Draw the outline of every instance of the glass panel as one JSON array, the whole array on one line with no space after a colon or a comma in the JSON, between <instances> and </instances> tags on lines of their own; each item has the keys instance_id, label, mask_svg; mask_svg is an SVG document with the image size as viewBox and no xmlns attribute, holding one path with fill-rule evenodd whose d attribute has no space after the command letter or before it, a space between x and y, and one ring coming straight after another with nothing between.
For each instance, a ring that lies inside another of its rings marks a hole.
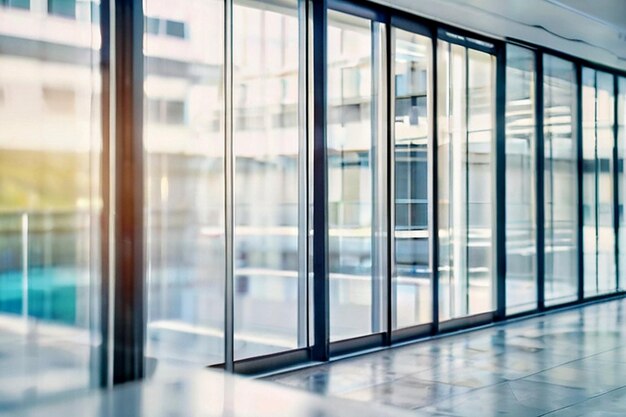
<instances>
[{"instance_id":1,"label":"glass panel","mask_svg":"<svg viewBox=\"0 0 626 417\"><path fill-rule=\"evenodd\" d=\"M624 181L624 149L626 146L626 78L622 77L618 77L617 82L617 90L619 95L617 97L617 150L618 154L617 169L617 178L619 212L619 275L618 280L620 291L626 289L626 223L624 213L624 199L626 195L626 181Z\"/></svg>"},{"instance_id":2,"label":"glass panel","mask_svg":"<svg viewBox=\"0 0 626 417\"><path fill-rule=\"evenodd\" d=\"M596 294L597 262L597 191L596 136L596 104L595 71L583 67L582 113L583 117L583 196L582 200L583 208L583 240L585 295Z\"/></svg>"},{"instance_id":3,"label":"glass panel","mask_svg":"<svg viewBox=\"0 0 626 417\"><path fill-rule=\"evenodd\" d=\"M585 296L592 296L616 290L615 273L615 239L613 225L613 182L612 178L614 135L614 108L613 75L583 68L583 178L584 264Z\"/></svg>"},{"instance_id":4,"label":"glass panel","mask_svg":"<svg viewBox=\"0 0 626 417\"><path fill-rule=\"evenodd\" d=\"M145 36L144 116L146 233L147 319L146 356L160 360L173 360L207 365L224 361L223 345L225 245L224 238L224 172L223 47L224 17L223 2L218 0L199 2L176 2L176 16L190 25L192 35L187 39L159 36ZM154 16L168 16L172 14L172 3L155 0L146 0L145 13Z\"/></svg>"},{"instance_id":5,"label":"glass panel","mask_svg":"<svg viewBox=\"0 0 626 417\"><path fill-rule=\"evenodd\" d=\"M235 359L271 353L306 346L306 301L299 288L306 286L306 273L299 273L299 233L307 233L305 228L299 228L299 167L299 140L298 95L299 73L298 0L282 1L280 9L264 1L237 1L234 7L234 139L235 161Z\"/></svg>"},{"instance_id":6,"label":"glass panel","mask_svg":"<svg viewBox=\"0 0 626 417\"><path fill-rule=\"evenodd\" d=\"M604 293L616 291L615 232L613 226L613 206L614 202L613 189L613 152L615 140L614 133L614 100L614 80L613 75L602 72L597 72L597 163L597 239L598 243L597 293Z\"/></svg>"},{"instance_id":7,"label":"glass panel","mask_svg":"<svg viewBox=\"0 0 626 417\"><path fill-rule=\"evenodd\" d=\"M493 133L495 100L494 93L494 70L495 58L488 54L439 40L438 69L439 94L438 107L439 126L438 159L440 267L440 319L445 320L494 310L494 296L492 238L493 201L492 196L493 170Z\"/></svg>"},{"instance_id":8,"label":"glass panel","mask_svg":"<svg viewBox=\"0 0 626 417\"><path fill-rule=\"evenodd\" d=\"M6 6L14 8L27 9L31 8L30 7L30 0L0 0L0 6ZM94 23L99 23L96 21L94 21Z\"/></svg>"},{"instance_id":9,"label":"glass panel","mask_svg":"<svg viewBox=\"0 0 626 417\"><path fill-rule=\"evenodd\" d=\"M375 130L372 107L373 99L373 48L372 23L368 20L329 10L328 17L328 129L327 133L328 151L328 201L330 293L330 341L368 334L378 330L379 316L373 305L380 285L376 285L373 264L374 257L373 220L374 189L373 185L375 152Z\"/></svg>"},{"instance_id":10,"label":"glass panel","mask_svg":"<svg viewBox=\"0 0 626 417\"><path fill-rule=\"evenodd\" d=\"M430 122L429 106L431 55L431 39L398 29L393 29L395 34L394 64L395 68L395 127L394 131L395 195L395 217L394 250L395 261L392 292L394 329L430 322L432 318L432 300L431 273L429 258L429 170L428 157L430 138Z\"/></svg>"},{"instance_id":11,"label":"glass panel","mask_svg":"<svg viewBox=\"0 0 626 417\"><path fill-rule=\"evenodd\" d=\"M0 188L0 368L0 409L6 410L15 405L54 394L97 386L100 376L99 369L102 340L100 330L100 216L102 203L100 196L100 160L102 145L100 50L100 22L60 20L35 11L0 7ZM26 2L11 2L15 7Z\"/></svg>"},{"instance_id":12,"label":"glass panel","mask_svg":"<svg viewBox=\"0 0 626 417\"><path fill-rule=\"evenodd\" d=\"M571 62L549 55L544 55L544 160L545 260L545 298L547 306L576 300L578 289L577 252L577 160L575 126L576 102L576 80L575 67Z\"/></svg>"},{"instance_id":13,"label":"glass panel","mask_svg":"<svg viewBox=\"0 0 626 417\"><path fill-rule=\"evenodd\" d=\"M493 172L493 144L495 101L494 89L495 83L494 56L468 48L468 94L467 101L468 122L467 131L467 214L468 218L467 251L469 290L469 314L476 314L493 310L495 306L494 300L495 290L492 268L493 256L492 249L495 236L492 232L492 220L495 214L492 196Z\"/></svg>"},{"instance_id":14,"label":"glass panel","mask_svg":"<svg viewBox=\"0 0 626 417\"><path fill-rule=\"evenodd\" d=\"M467 225L465 205L466 197L466 165L465 158L467 145L466 140L466 57L465 48L442 41L438 41L438 130L438 164L439 248L439 297L440 321L468 314L467 302L466 237Z\"/></svg>"},{"instance_id":15,"label":"glass panel","mask_svg":"<svg viewBox=\"0 0 626 417\"><path fill-rule=\"evenodd\" d=\"M169 36L181 38L185 38L185 34L186 30L184 22L168 20L166 20L166 34Z\"/></svg>"},{"instance_id":16,"label":"glass panel","mask_svg":"<svg viewBox=\"0 0 626 417\"><path fill-rule=\"evenodd\" d=\"M535 53L530 50L512 45L507 45L506 94L506 175L507 179L506 196L506 313L513 314L537 308L536 253L536 223L535 174L536 162L535 157L536 135L535 115L536 109L535 86Z\"/></svg>"},{"instance_id":17,"label":"glass panel","mask_svg":"<svg viewBox=\"0 0 626 417\"><path fill-rule=\"evenodd\" d=\"M53 15L65 17L70 18L74 18L76 15L76 0L48 0L48 12Z\"/></svg>"}]
</instances>

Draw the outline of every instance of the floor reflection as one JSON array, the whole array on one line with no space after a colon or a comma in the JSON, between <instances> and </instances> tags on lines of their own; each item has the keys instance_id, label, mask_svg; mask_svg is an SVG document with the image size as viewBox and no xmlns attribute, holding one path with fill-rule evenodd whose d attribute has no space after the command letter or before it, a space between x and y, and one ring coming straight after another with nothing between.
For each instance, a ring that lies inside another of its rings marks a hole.
<instances>
[{"instance_id":1,"label":"floor reflection","mask_svg":"<svg viewBox=\"0 0 626 417\"><path fill-rule=\"evenodd\" d=\"M501 414L518 416L561 415L588 415L592 411L624 415L626 411L626 330L624 326L626 299L621 299L540 317L513 322L481 330L400 347L268 378L274 382L330 396L387 405L429 413L451 416L481 416Z\"/></svg>"}]
</instances>

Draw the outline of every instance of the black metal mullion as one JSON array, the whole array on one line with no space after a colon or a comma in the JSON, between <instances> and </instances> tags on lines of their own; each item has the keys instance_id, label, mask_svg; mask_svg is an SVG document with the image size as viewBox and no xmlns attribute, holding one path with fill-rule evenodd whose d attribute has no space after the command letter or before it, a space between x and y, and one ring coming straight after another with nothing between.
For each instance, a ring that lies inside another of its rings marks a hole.
<instances>
[{"instance_id":1,"label":"black metal mullion","mask_svg":"<svg viewBox=\"0 0 626 417\"><path fill-rule=\"evenodd\" d=\"M394 311L396 308L395 297L393 297L394 285L393 281L395 268L395 199L396 195L395 184L395 128L394 124L395 112L395 63L391 61L395 56L395 32L390 23L386 23L387 28L385 41L386 45L386 53L384 58L386 61L386 70L387 78L386 82L387 90L386 98L387 148L387 179L386 183L387 189L387 239L386 241L388 258L386 268L387 307L386 328L386 336L385 345L391 345L392 341Z\"/></svg>"},{"instance_id":2,"label":"black metal mullion","mask_svg":"<svg viewBox=\"0 0 626 417\"><path fill-rule=\"evenodd\" d=\"M327 192L328 186L326 136L327 126L326 106L327 102L327 37L328 31L327 0L313 0L312 6L313 32L313 169L313 250L314 343L311 350L312 360L325 361L329 360L329 284L327 252L328 244L328 197Z\"/></svg>"},{"instance_id":3,"label":"black metal mullion","mask_svg":"<svg viewBox=\"0 0 626 417\"><path fill-rule=\"evenodd\" d=\"M492 197L495 201L496 206L495 227L496 237L495 241L496 269L496 319L501 320L506 317L506 179L506 109L506 50L505 45L499 45L498 52L496 56L496 124L495 147L495 191Z\"/></svg>"},{"instance_id":4,"label":"black metal mullion","mask_svg":"<svg viewBox=\"0 0 626 417\"><path fill-rule=\"evenodd\" d=\"M431 223L429 244L431 254L430 259L432 294L432 332L437 334L439 323L439 239L438 232L439 214L438 209L439 205L438 200L438 125L437 119L438 111L438 61L437 49L438 39L435 31L431 41L432 48L431 53L431 70L432 74L430 78L432 85L431 91L432 97L430 101L433 104L430 112L431 129L430 160L430 193L431 203L429 209Z\"/></svg>"},{"instance_id":5,"label":"black metal mullion","mask_svg":"<svg viewBox=\"0 0 626 417\"><path fill-rule=\"evenodd\" d=\"M465 253L464 266L466 276L465 283L465 310L462 315L468 315L470 302L470 274L468 265L470 253L469 248L470 212L469 193L470 175L469 152L469 122L470 110L469 71L469 49L466 45L464 48L465 64L465 115L464 125L465 129L465 165L464 169L465 179L465 197L463 202L465 207L465 228L464 232L465 248ZM450 61L453 61L451 56Z\"/></svg>"},{"instance_id":6,"label":"black metal mullion","mask_svg":"<svg viewBox=\"0 0 626 417\"><path fill-rule=\"evenodd\" d=\"M113 383L121 383L142 378L144 374L144 335L145 331L144 310L144 280L143 199L143 144L142 140L143 116L143 13L141 0L115 0L115 7L115 122L114 152L110 156L114 158L114 174L113 187L115 214L113 227L115 235L114 274L115 280L113 338Z\"/></svg>"},{"instance_id":7,"label":"black metal mullion","mask_svg":"<svg viewBox=\"0 0 626 417\"><path fill-rule=\"evenodd\" d=\"M535 209L536 213L535 225L536 235L536 268L537 290L537 307L540 311L545 309L545 201L544 176L545 172L544 121L543 54L539 52L535 52L535 117L536 121L535 132L535 184L536 190L535 199L536 205Z\"/></svg>"},{"instance_id":8,"label":"black metal mullion","mask_svg":"<svg viewBox=\"0 0 626 417\"><path fill-rule=\"evenodd\" d=\"M577 229L577 237L576 235L577 245L576 249L577 255L578 293L578 301L584 300L584 262L583 258L584 254L583 246L584 240L583 230L584 226L583 217L583 163L582 116L582 69L580 64L574 64L576 73L576 104L574 117L575 126L572 133L575 135L577 171Z\"/></svg>"},{"instance_id":9,"label":"black metal mullion","mask_svg":"<svg viewBox=\"0 0 626 417\"><path fill-rule=\"evenodd\" d=\"M616 275L615 286L615 290L618 291L620 287L620 270L619 253L620 249L619 240L619 182L619 148L618 125L618 120L619 116L618 109L619 92L618 77L613 74L613 149L612 156L613 162L612 166L613 188L613 202L612 206L613 214L613 225L615 240L614 244L615 260L615 271Z\"/></svg>"}]
</instances>

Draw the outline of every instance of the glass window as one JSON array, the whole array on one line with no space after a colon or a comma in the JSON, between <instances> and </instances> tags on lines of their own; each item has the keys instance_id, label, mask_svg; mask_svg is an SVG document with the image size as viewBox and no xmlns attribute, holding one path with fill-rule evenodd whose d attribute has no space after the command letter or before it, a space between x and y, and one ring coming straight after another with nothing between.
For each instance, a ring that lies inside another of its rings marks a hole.
<instances>
[{"instance_id":1,"label":"glass window","mask_svg":"<svg viewBox=\"0 0 626 417\"><path fill-rule=\"evenodd\" d=\"M186 29L185 27L185 23L183 22L171 20L165 20L165 33L169 36L181 38L185 38Z\"/></svg>"},{"instance_id":2,"label":"glass window","mask_svg":"<svg viewBox=\"0 0 626 417\"><path fill-rule=\"evenodd\" d=\"M506 92L506 225L506 286L507 314L513 314L537 308L536 259L536 226L535 171L536 167L535 152L536 141L535 54L532 50L512 45L507 45Z\"/></svg>"},{"instance_id":3,"label":"glass window","mask_svg":"<svg viewBox=\"0 0 626 417\"><path fill-rule=\"evenodd\" d=\"M614 124L615 120L615 104L614 75L603 72L597 72L596 91L596 120L597 130L596 134L597 148L596 164L597 172L597 238L598 242L597 253L598 262L596 287L598 293L612 292L616 290L616 258L615 249L614 210L613 169L614 165L613 152L615 144Z\"/></svg>"},{"instance_id":4,"label":"glass window","mask_svg":"<svg viewBox=\"0 0 626 417\"><path fill-rule=\"evenodd\" d=\"M300 221L301 187L306 187L305 178L306 167L301 164L300 132L297 114L300 105L299 88L300 77L298 0L281 1L281 7L265 1L235 0L233 18L234 105L235 199L235 287L235 360L307 346L306 261L301 265L301 237L306 236L306 221ZM296 120L291 124L274 124L275 119L286 120L289 116Z\"/></svg>"},{"instance_id":5,"label":"glass window","mask_svg":"<svg viewBox=\"0 0 626 417\"><path fill-rule=\"evenodd\" d=\"M429 243L430 239L429 218L429 184L431 180L429 172L429 151L431 139L429 106L430 100L431 41L429 38L394 28L395 47L394 52L395 109L394 114L394 165L395 193L394 270L392 290L393 312L393 325L394 329L430 322L432 317L432 293Z\"/></svg>"},{"instance_id":6,"label":"glass window","mask_svg":"<svg viewBox=\"0 0 626 417\"><path fill-rule=\"evenodd\" d=\"M578 291L577 248L577 153L575 128L576 100L576 75L574 63L547 54L543 56L544 78L544 181L545 243L545 296L546 306L576 300Z\"/></svg>"},{"instance_id":7,"label":"glass window","mask_svg":"<svg viewBox=\"0 0 626 417\"><path fill-rule=\"evenodd\" d=\"M146 17L145 20L145 25L144 29L146 33L156 35L158 35L160 31L160 24L161 20L157 18L151 17Z\"/></svg>"},{"instance_id":8,"label":"glass window","mask_svg":"<svg viewBox=\"0 0 626 417\"><path fill-rule=\"evenodd\" d=\"M188 17L196 36L190 42L179 45L174 50L164 37L145 37L144 84L144 164L147 302L146 356L150 358L207 365L223 362L225 257L224 218L224 103L223 95L224 46L224 6L221 0L175 2L177 14ZM146 14L160 14L162 1L147 0L144 4ZM145 30L150 33L152 25L149 19Z\"/></svg>"},{"instance_id":9,"label":"glass window","mask_svg":"<svg viewBox=\"0 0 626 417\"><path fill-rule=\"evenodd\" d=\"M57 16L72 18L76 18L76 0L48 0L48 13Z\"/></svg>"},{"instance_id":10,"label":"glass window","mask_svg":"<svg viewBox=\"0 0 626 417\"><path fill-rule=\"evenodd\" d=\"M0 0L0 6L7 6L13 8L26 9L27 11L30 7L30 0Z\"/></svg>"},{"instance_id":11,"label":"glass window","mask_svg":"<svg viewBox=\"0 0 626 417\"><path fill-rule=\"evenodd\" d=\"M327 130L328 178L328 204L330 295L330 337L331 341L370 334L381 330L380 302L382 295L382 274L376 274L376 245L374 233L376 213L373 206L379 201L375 195L376 161L376 127L374 113L374 60L372 53L374 42L374 25L371 21L334 11L328 11L328 111L329 117Z\"/></svg>"},{"instance_id":12,"label":"glass window","mask_svg":"<svg viewBox=\"0 0 626 417\"><path fill-rule=\"evenodd\" d=\"M584 264L585 290L586 295L596 293L597 261L597 207L596 144L596 104L595 71L583 67L583 84L582 95L583 117L583 196L582 200L583 208L583 242Z\"/></svg>"},{"instance_id":13,"label":"glass window","mask_svg":"<svg viewBox=\"0 0 626 417\"><path fill-rule=\"evenodd\" d=\"M613 181L612 177L614 137L614 108L613 75L583 67L583 210L584 288L585 296L592 296L616 290L615 271L615 239L613 225Z\"/></svg>"},{"instance_id":14,"label":"glass window","mask_svg":"<svg viewBox=\"0 0 626 417\"><path fill-rule=\"evenodd\" d=\"M7 410L21 402L29 402L54 394L98 386L100 375L102 339L100 330L101 286L100 229L101 201L100 194L100 162L102 143L100 49L100 26L68 20L61 31L57 25L47 24L48 16L10 8L4 10L0 33L4 45L8 38L16 47L0 48L0 210L0 366L0 409ZM9 5L19 7L29 3L11 0ZM62 57L50 50L64 50Z\"/></svg>"},{"instance_id":15,"label":"glass window","mask_svg":"<svg viewBox=\"0 0 626 417\"><path fill-rule=\"evenodd\" d=\"M494 92L494 73L495 59L492 55L443 41L438 41L438 119L439 135L438 139L439 241L440 248L439 273L440 277L439 290L440 319L444 320L487 312L494 310L493 238L492 228L493 210L492 190L493 186L493 138L495 99Z\"/></svg>"}]
</instances>

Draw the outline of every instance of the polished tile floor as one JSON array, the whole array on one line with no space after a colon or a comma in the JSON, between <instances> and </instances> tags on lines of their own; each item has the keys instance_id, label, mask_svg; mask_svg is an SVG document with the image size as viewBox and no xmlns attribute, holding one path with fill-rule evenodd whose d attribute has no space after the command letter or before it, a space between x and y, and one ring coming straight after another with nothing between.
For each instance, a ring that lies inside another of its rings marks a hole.
<instances>
[{"instance_id":1,"label":"polished tile floor","mask_svg":"<svg viewBox=\"0 0 626 417\"><path fill-rule=\"evenodd\" d=\"M626 299L620 299L524 320L520 320L475 331L385 350L267 378L277 383L329 396L413 410L415 415L463 416L487 416L498 415L521 416L626 416Z\"/></svg>"},{"instance_id":2,"label":"polished tile floor","mask_svg":"<svg viewBox=\"0 0 626 417\"><path fill-rule=\"evenodd\" d=\"M348 416L371 417L412 417L411 412L375 404L368 404L337 398L327 398L269 383L206 369L194 370L186 368L174 368L160 371L148 380L120 385L108 391L103 390L63 395L14 408L0 409L0 417L344 417Z\"/></svg>"}]
</instances>

